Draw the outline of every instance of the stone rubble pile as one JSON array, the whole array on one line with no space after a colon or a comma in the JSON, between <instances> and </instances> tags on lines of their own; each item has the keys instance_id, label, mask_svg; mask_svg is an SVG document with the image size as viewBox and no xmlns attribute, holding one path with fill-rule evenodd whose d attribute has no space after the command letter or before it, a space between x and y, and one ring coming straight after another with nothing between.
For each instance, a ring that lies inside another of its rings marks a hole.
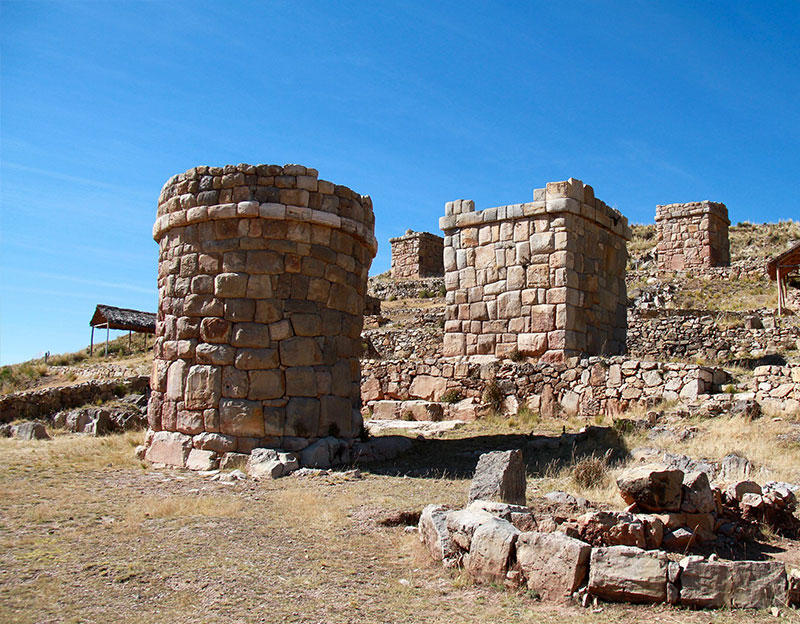
<instances>
[{"instance_id":1,"label":"stone rubble pile","mask_svg":"<svg viewBox=\"0 0 800 624\"><path fill-rule=\"evenodd\" d=\"M664 551L685 553L689 545L683 534L687 532L699 539L712 537L717 526L713 514L735 504L739 518L747 523L751 510L763 505L787 511L795 507L794 497L786 487L760 488L751 482L732 483L724 492L711 487L704 472L688 473L656 467L636 467L619 477L621 495L632 504L628 512L589 511L575 519L553 516L547 518L535 509L524 506L524 472L511 467L514 451L487 453L481 457L467 508L452 510L440 505L427 505L420 516L418 527L420 538L431 556L447 567L463 567L475 580L503 584L510 588L524 587L543 600L563 602L572 599L588 606L594 598L610 601L640 603L664 603L706 608L746 608L761 609L791 605L800 606L798 587L800 571L788 575L783 562L720 560L716 555L675 557ZM578 499L563 493L554 493L550 499L578 505ZM486 492L490 500L473 499L472 490Z\"/></svg>"}]
</instances>

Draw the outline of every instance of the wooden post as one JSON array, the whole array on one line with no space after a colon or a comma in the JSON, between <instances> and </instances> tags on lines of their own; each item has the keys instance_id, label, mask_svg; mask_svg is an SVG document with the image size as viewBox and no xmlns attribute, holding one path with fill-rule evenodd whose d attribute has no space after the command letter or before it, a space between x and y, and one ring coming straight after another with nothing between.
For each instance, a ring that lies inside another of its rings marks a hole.
<instances>
[{"instance_id":1,"label":"wooden post","mask_svg":"<svg viewBox=\"0 0 800 624\"><path fill-rule=\"evenodd\" d=\"M91 328L90 348L90 358L93 354L93 341L94 331L95 327L93 325Z\"/></svg>"},{"instance_id":2,"label":"wooden post","mask_svg":"<svg viewBox=\"0 0 800 624\"><path fill-rule=\"evenodd\" d=\"M129 351L132 351L132 330L129 330Z\"/></svg>"},{"instance_id":3,"label":"wooden post","mask_svg":"<svg viewBox=\"0 0 800 624\"><path fill-rule=\"evenodd\" d=\"M109 324L107 321L106 325L107 333L105 345L105 354L106 358L108 355L108 351L109 337L110 331Z\"/></svg>"}]
</instances>

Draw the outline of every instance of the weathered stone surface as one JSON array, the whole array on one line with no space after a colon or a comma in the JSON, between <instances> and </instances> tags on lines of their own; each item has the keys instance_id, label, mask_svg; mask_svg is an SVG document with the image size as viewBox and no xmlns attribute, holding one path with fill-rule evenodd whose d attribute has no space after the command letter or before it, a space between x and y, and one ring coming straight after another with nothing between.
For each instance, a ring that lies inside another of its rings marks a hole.
<instances>
[{"instance_id":1,"label":"weathered stone surface","mask_svg":"<svg viewBox=\"0 0 800 624\"><path fill-rule=\"evenodd\" d=\"M332 436L328 436L313 443L301 451L299 458L300 463L303 467L318 468L330 468L331 466L347 464L351 458L348 444L343 440Z\"/></svg>"},{"instance_id":2,"label":"weathered stone surface","mask_svg":"<svg viewBox=\"0 0 800 624\"><path fill-rule=\"evenodd\" d=\"M604 546L621 545L635 546L643 549L647 548L647 533L644 522L640 518L633 514L623 512L605 511L597 511L584 514L577 518L581 539L593 545L600 545Z\"/></svg>"},{"instance_id":3,"label":"weathered stone surface","mask_svg":"<svg viewBox=\"0 0 800 624\"><path fill-rule=\"evenodd\" d=\"M218 466L219 460L216 452L209 450L201 450L194 447L189 453L186 462L186 468L190 470L202 471L215 470Z\"/></svg>"},{"instance_id":4,"label":"weathered stone surface","mask_svg":"<svg viewBox=\"0 0 800 624\"><path fill-rule=\"evenodd\" d=\"M671 511L680 510L682 494L683 471L666 469L660 466L649 465L629 469L622 473L617 481L621 496L629 504L636 504L643 510L648 512Z\"/></svg>"},{"instance_id":5,"label":"weathered stone surface","mask_svg":"<svg viewBox=\"0 0 800 624\"><path fill-rule=\"evenodd\" d=\"M610 546L591 549L590 568L588 588L590 593L604 600L639 603L662 602L666 601L667 567L667 559L664 554L628 546Z\"/></svg>"},{"instance_id":6,"label":"weathered stone surface","mask_svg":"<svg viewBox=\"0 0 800 624\"><path fill-rule=\"evenodd\" d=\"M260 402L240 399L221 399L220 404L220 425L222 433L237 436L262 437L264 433L264 424L262 416L262 407Z\"/></svg>"},{"instance_id":7,"label":"weathered stone surface","mask_svg":"<svg viewBox=\"0 0 800 624\"><path fill-rule=\"evenodd\" d=\"M689 472L684 475L683 482L681 510L688 513L709 513L715 510L715 503L714 498L706 472Z\"/></svg>"},{"instance_id":8,"label":"weathered stone surface","mask_svg":"<svg viewBox=\"0 0 800 624\"><path fill-rule=\"evenodd\" d=\"M448 509L441 505L427 505L422 511L418 525L420 539L435 560L445 562L454 561L458 553L457 549L451 539L447 526L447 519Z\"/></svg>"},{"instance_id":9,"label":"weathered stone surface","mask_svg":"<svg viewBox=\"0 0 800 624\"><path fill-rule=\"evenodd\" d=\"M562 601L568 600L572 593L584 584L588 573L591 548L589 544L560 533L525 532L519 535L516 545L516 554L517 564L521 569L529 589L537 593L543 600Z\"/></svg>"},{"instance_id":10,"label":"weathered stone surface","mask_svg":"<svg viewBox=\"0 0 800 624\"><path fill-rule=\"evenodd\" d=\"M778 561L736 561L731 563L731 598L730 607L737 608L766 609L772 607L783 607L787 601L787 576L784 562Z\"/></svg>"},{"instance_id":11,"label":"weathered stone surface","mask_svg":"<svg viewBox=\"0 0 800 624\"><path fill-rule=\"evenodd\" d=\"M49 440L50 438L46 431L44 423L37 421L26 421L13 426L13 437L22 440Z\"/></svg>"},{"instance_id":12,"label":"weathered stone surface","mask_svg":"<svg viewBox=\"0 0 800 624\"><path fill-rule=\"evenodd\" d=\"M257 479L262 478L278 478L289 474L300 467L298 459L296 455L278 450L262 448L255 448L251 453L247 462L247 471L249 475Z\"/></svg>"},{"instance_id":13,"label":"weathered stone surface","mask_svg":"<svg viewBox=\"0 0 800 624\"><path fill-rule=\"evenodd\" d=\"M496 451L482 454L479 459L469 492L469 502L477 500L491 500L508 503L524 505L526 501L526 476L522 453L519 449L508 451Z\"/></svg>"},{"instance_id":14,"label":"weathered stone surface","mask_svg":"<svg viewBox=\"0 0 800 624\"><path fill-rule=\"evenodd\" d=\"M220 463L220 469L225 470L234 470L244 468L249 460L249 454L234 452L227 452L222 457Z\"/></svg>"},{"instance_id":15,"label":"weathered stone surface","mask_svg":"<svg viewBox=\"0 0 800 624\"><path fill-rule=\"evenodd\" d=\"M504 583L519 532L512 524L504 520L493 517L476 528L472 537L469 554L466 559L465 568L473 578L486 581Z\"/></svg>"},{"instance_id":16,"label":"weathered stone surface","mask_svg":"<svg viewBox=\"0 0 800 624\"><path fill-rule=\"evenodd\" d=\"M493 515L485 511L476 509L464 509L447 513L447 525L452 541L464 551L469 551L473 535L477 527L493 518Z\"/></svg>"},{"instance_id":17,"label":"weathered stone surface","mask_svg":"<svg viewBox=\"0 0 800 624\"><path fill-rule=\"evenodd\" d=\"M236 446L236 439L232 436L216 433L203 432L193 437L193 445L195 449L214 451L221 454L230 452L235 450Z\"/></svg>"},{"instance_id":18,"label":"weathered stone surface","mask_svg":"<svg viewBox=\"0 0 800 624\"><path fill-rule=\"evenodd\" d=\"M409 389L409 392L411 396L426 400L438 400L446 389L446 378L420 375L413 380Z\"/></svg>"},{"instance_id":19,"label":"weathered stone surface","mask_svg":"<svg viewBox=\"0 0 800 624\"><path fill-rule=\"evenodd\" d=\"M148 461L155 463L181 467L185 467L187 459L192 448L192 437L178 432L160 431L154 434L146 452L145 457Z\"/></svg>"}]
</instances>

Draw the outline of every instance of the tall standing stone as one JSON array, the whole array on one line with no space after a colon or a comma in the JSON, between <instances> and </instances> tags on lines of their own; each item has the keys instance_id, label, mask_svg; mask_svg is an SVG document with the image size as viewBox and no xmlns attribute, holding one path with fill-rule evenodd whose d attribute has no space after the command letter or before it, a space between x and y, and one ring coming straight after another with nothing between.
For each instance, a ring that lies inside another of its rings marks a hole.
<instances>
[{"instance_id":1,"label":"tall standing stone","mask_svg":"<svg viewBox=\"0 0 800 624\"><path fill-rule=\"evenodd\" d=\"M508 451L496 451L482 454L479 459L471 485L469 496L469 502L477 500L495 501L512 504L525 505L526 499L526 478L525 467L521 450L510 450Z\"/></svg>"},{"instance_id":2,"label":"tall standing stone","mask_svg":"<svg viewBox=\"0 0 800 624\"><path fill-rule=\"evenodd\" d=\"M199 166L170 179L161 192L153 235L159 246L158 288L159 297L149 422L150 430L178 432L189 437L222 432L235 451L247 452L256 447L279 447L284 438L356 437L361 429L359 353L368 271L377 249L371 198L318 178L318 171L298 165L237 165L220 167ZM182 454L150 452L150 456L183 458ZM157 445L163 438L150 435L147 439Z\"/></svg>"}]
</instances>

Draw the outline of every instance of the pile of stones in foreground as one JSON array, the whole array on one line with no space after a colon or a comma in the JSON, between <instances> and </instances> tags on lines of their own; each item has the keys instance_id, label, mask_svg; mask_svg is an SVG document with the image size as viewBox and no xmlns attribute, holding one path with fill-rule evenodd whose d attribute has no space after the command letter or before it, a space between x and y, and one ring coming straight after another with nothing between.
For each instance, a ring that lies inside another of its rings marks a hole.
<instances>
[{"instance_id":1,"label":"pile of stones in foreground","mask_svg":"<svg viewBox=\"0 0 800 624\"><path fill-rule=\"evenodd\" d=\"M490 452L480 456L466 509L452 510L440 505L427 505L420 516L418 534L432 556L448 568L463 567L475 580L503 584L510 588L525 588L543 600L561 602L573 599L586 606L597 599L616 602L665 603L695 607L780 608L789 605L800 606L800 569L787 574L783 562L721 560L716 554L681 556L695 543L714 542L717 532L726 530L744 540L752 526L768 518L783 524L785 532L797 531L797 520L792 513L797 502L790 488L782 484L763 489L753 482L733 483L724 490L710 487L706 475L643 465L622 474L618 481L622 497L630 504L626 511L589 511L573 519L564 510L544 513L525 506L525 469L520 450ZM574 510L587 502L564 493L547 496L552 501L571 503Z\"/></svg>"}]
</instances>

